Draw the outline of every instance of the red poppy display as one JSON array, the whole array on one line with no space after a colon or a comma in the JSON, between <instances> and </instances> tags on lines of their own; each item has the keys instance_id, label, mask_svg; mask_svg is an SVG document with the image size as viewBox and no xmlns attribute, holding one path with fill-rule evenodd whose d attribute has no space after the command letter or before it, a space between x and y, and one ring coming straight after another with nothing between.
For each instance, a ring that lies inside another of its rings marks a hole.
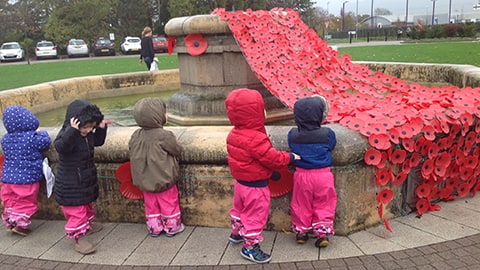
<instances>
[{"instance_id":1,"label":"red poppy display","mask_svg":"<svg viewBox=\"0 0 480 270\"><path fill-rule=\"evenodd\" d=\"M384 188L378 193L377 198L377 202L381 203L384 205L388 204L391 200L393 197L393 190L392 190L388 188Z\"/></svg>"},{"instance_id":2,"label":"red poppy display","mask_svg":"<svg viewBox=\"0 0 480 270\"><path fill-rule=\"evenodd\" d=\"M315 94L324 95L330 104L330 112L327 118L328 123L336 123L357 131L366 136L371 147L365 153L364 158L365 164L377 167L376 182L377 186L384 186L391 180L397 185L403 183L411 169L421 166L421 187L418 192L421 196L416 206L419 216L428 211L439 210L439 206L430 204L429 198L435 196L444 200L451 200L462 194L475 193L480 187L478 176L480 172L478 159L480 138L480 88L467 87L462 89L453 86L437 87L429 87L414 83L409 84L402 80L386 74L369 70L367 66L354 63L349 55L341 56L302 22L296 11L288 8L276 8L269 11L228 12L224 9L216 9L213 13L218 15L228 23L233 34L252 69L268 90L291 109L298 98ZM449 179L461 179L465 181L449 182ZM383 214L379 207L379 217Z\"/></svg>"}]
</instances>

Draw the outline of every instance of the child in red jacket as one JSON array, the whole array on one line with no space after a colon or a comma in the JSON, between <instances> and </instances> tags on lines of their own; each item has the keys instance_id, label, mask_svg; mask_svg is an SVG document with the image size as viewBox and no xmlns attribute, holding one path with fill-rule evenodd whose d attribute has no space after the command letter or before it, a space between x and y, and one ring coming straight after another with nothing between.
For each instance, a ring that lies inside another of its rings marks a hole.
<instances>
[{"instance_id":1,"label":"child in red jacket","mask_svg":"<svg viewBox=\"0 0 480 270\"><path fill-rule=\"evenodd\" d=\"M258 91L250 89L236 89L228 95L225 102L227 114L231 123L235 127L228 133L227 140L228 162L231 174L235 180L234 186L233 205L230 211L232 230L229 240L233 243L239 243L244 242L241 252L242 257L257 263L268 263L271 259L270 255L262 251L259 244L263 241L262 231L268 219L270 204L270 192L268 186L268 180L274 171L286 166L295 159L301 159L297 154L277 150L273 147L264 127L265 115L263 98Z\"/></svg>"}]
</instances>

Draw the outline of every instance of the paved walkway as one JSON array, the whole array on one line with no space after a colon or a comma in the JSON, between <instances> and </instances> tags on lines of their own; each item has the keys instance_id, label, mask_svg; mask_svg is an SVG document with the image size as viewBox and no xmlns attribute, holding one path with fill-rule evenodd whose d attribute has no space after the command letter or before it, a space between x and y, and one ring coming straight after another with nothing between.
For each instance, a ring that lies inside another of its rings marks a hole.
<instances>
[{"instance_id":1,"label":"paved walkway","mask_svg":"<svg viewBox=\"0 0 480 270\"><path fill-rule=\"evenodd\" d=\"M184 232L172 238L168 238L164 235L154 239L148 235L144 224L116 223L107 223L101 232L88 236L97 246L97 253L84 256L74 251L72 241L66 238L63 232L64 221L33 220L33 232L25 238L2 230L0 234L0 269L180 269L230 269L234 270L259 269L389 269L480 269L480 196L463 198L450 202L441 203L442 211L426 213L422 218L418 218L413 214L389 220L394 232L390 233L382 225L345 236L333 236L329 247L320 250L314 247L314 238L303 245L296 245L293 233L265 231L265 241L261 244L264 250L271 253L273 258L270 264L260 265L252 263L242 258L239 253L241 245L228 244L229 229L187 226Z\"/></svg>"}]
</instances>

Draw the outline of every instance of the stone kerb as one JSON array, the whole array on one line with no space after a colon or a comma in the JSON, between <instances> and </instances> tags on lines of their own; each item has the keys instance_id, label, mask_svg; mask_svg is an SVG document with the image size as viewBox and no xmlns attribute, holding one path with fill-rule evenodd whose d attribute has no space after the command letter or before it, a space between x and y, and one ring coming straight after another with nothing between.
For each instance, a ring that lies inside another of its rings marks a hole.
<instances>
[{"instance_id":1,"label":"stone kerb","mask_svg":"<svg viewBox=\"0 0 480 270\"><path fill-rule=\"evenodd\" d=\"M0 115L6 107L13 105L20 105L26 107L34 113L37 113L63 107L75 99L81 98L88 99L137 94L148 93L159 91L171 91L179 89L179 74L178 69L153 72L139 72L120 74L92 76L67 79L54 81L0 92Z\"/></svg>"}]
</instances>

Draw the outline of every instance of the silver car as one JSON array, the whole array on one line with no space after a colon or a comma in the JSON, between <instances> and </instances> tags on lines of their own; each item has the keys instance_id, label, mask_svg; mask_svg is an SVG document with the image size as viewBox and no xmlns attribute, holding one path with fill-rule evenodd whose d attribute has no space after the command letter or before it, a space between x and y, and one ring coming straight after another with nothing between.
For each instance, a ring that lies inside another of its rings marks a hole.
<instances>
[{"instance_id":1,"label":"silver car","mask_svg":"<svg viewBox=\"0 0 480 270\"><path fill-rule=\"evenodd\" d=\"M58 57L57 46L51 41L47 41L43 40L39 42L38 42L35 48L35 52L36 56L37 59L50 58L56 58Z\"/></svg>"},{"instance_id":2,"label":"silver car","mask_svg":"<svg viewBox=\"0 0 480 270\"><path fill-rule=\"evenodd\" d=\"M89 57L89 50L88 46L84 40L80 39L70 39L68 43L66 48L68 57L83 56Z\"/></svg>"},{"instance_id":3,"label":"silver car","mask_svg":"<svg viewBox=\"0 0 480 270\"><path fill-rule=\"evenodd\" d=\"M23 61L25 58L23 49L18 42L6 42L8 43L3 43L0 48L0 62L13 61Z\"/></svg>"}]
</instances>

